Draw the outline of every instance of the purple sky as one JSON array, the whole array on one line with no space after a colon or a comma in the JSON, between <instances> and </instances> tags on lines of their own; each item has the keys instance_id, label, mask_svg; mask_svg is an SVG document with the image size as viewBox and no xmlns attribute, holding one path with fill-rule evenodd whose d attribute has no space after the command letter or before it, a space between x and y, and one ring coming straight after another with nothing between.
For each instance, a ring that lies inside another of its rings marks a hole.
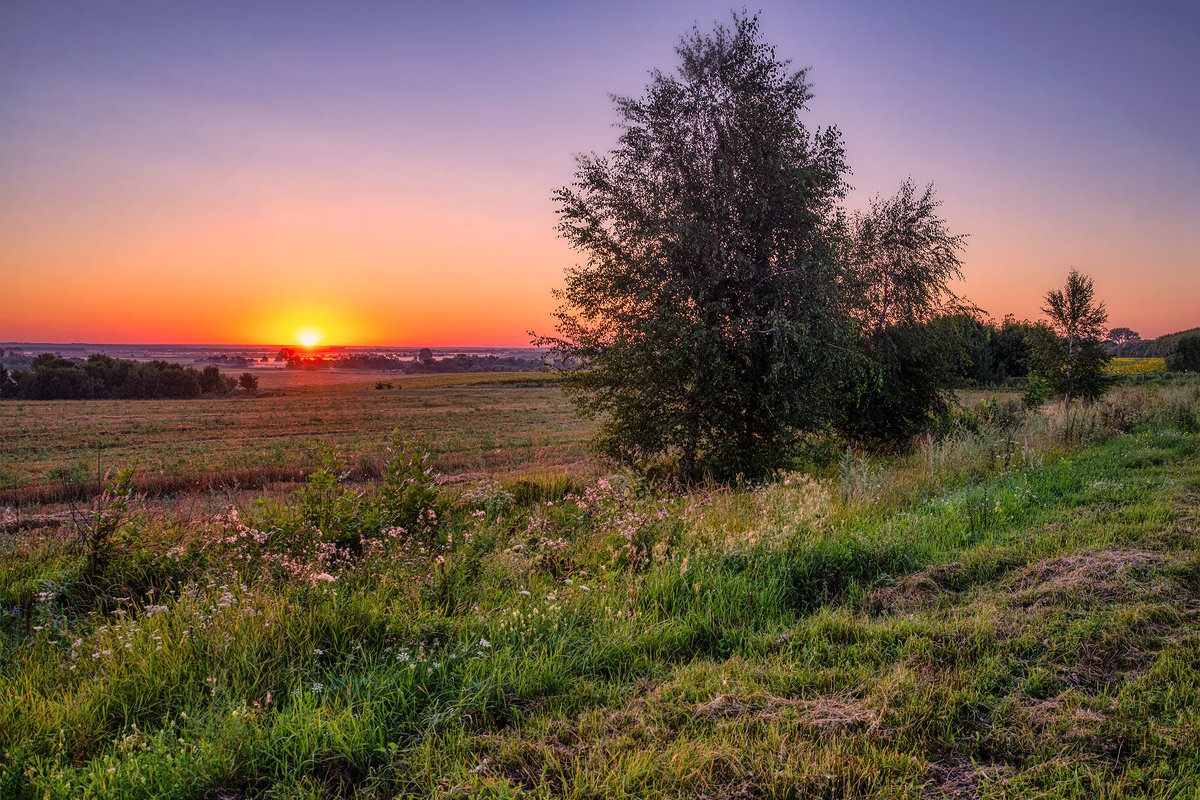
<instances>
[{"instance_id":1,"label":"purple sky","mask_svg":"<svg viewBox=\"0 0 1200 800\"><path fill-rule=\"evenodd\" d=\"M544 3L252 2L0 0L0 340L283 340L294 326L311 323L345 343L525 344L529 328L546 332L563 268L579 259L555 238L551 190L572 180L574 152L611 148L617 138L608 94L641 94L650 68L673 69L675 43L697 21L703 30L730 19L723 3ZM856 207L873 193L891 194L905 177L934 182L953 230L970 234L962 293L992 314L1035 318L1046 290L1061 285L1071 265L1092 276L1114 324L1132 327L1148 337L1200 323L1200 3L858 3L762 3L761 28L779 54L812 69L812 124L837 124L844 134Z\"/></svg>"}]
</instances>

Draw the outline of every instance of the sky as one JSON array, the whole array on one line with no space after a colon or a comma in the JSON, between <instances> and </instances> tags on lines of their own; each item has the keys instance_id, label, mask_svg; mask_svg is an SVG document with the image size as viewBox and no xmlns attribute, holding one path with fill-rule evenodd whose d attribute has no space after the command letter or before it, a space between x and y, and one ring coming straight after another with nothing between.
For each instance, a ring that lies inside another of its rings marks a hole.
<instances>
[{"instance_id":1,"label":"sky","mask_svg":"<svg viewBox=\"0 0 1200 800\"><path fill-rule=\"evenodd\" d=\"M610 150L618 138L610 95L641 96L652 68L673 71L680 36L730 20L730 5L716 2L368 2L364 0L0 0L0 341L294 344L303 329L319 330L325 344L527 346L530 330L549 334L565 268L585 260L557 236L553 190L572 182L576 153ZM1037 319L1047 290L1061 286L1072 266L1092 278L1113 326L1131 327L1146 338L1200 325L1200 5L1193 2L814 2L757 4L763 36L797 67L807 67L814 94L806 124L839 126L853 171L847 207L863 208L871 195L892 195L905 178L934 183L951 231L969 235L958 292L992 316Z\"/></svg>"}]
</instances>

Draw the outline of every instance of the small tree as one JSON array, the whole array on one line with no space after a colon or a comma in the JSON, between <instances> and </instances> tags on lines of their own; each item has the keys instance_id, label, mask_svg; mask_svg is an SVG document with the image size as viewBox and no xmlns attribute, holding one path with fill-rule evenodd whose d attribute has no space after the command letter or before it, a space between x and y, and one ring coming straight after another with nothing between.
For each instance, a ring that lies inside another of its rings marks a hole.
<instances>
[{"instance_id":1,"label":"small tree","mask_svg":"<svg viewBox=\"0 0 1200 800\"><path fill-rule=\"evenodd\" d=\"M1049 317L1051 337L1044 332L1033 337L1030 343L1036 370L1063 399L1067 408L1076 396L1091 402L1103 395L1109 384L1103 369L1111 358L1101 344L1107 318L1104 302L1095 302L1093 281L1072 268L1063 289L1049 291L1042 311Z\"/></svg>"},{"instance_id":2,"label":"small tree","mask_svg":"<svg viewBox=\"0 0 1200 800\"><path fill-rule=\"evenodd\" d=\"M200 384L202 393L211 393L216 392L221 384L221 374L219 368L215 365L208 365L201 371Z\"/></svg>"},{"instance_id":3,"label":"small tree","mask_svg":"<svg viewBox=\"0 0 1200 800\"><path fill-rule=\"evenodd\" d=\"M238 382L242 389L248 394L256 392L259 382L256 376L249 372L245 372L239 377Z\"/></svg>"},{"instance_id":4,"label":"small tree","mask_svg":"<svg viewBox=\"0 0 1200 800\"><path fill-rule=\"evenodd\" d=\"M910 178L891 199L872 198L867 211L853 216L843 257L849 269L849 284L853 290L852 311L860 330L857 350L863 357L841 395L839 429L852 438L899 446L949 412L957 372L966 353L962 332L949 317L932 324L936 316L949 311L956 299L948 286L949 280L961 277L959 254L966 237L952 234L938 212L932 183L920 191Z\"/></svg>"},{"instance_id":5,"label":"small tree","mask_svg":"<svg viewBox=\"0 0 1200 800\"><path fill-rule=\"evenodd\" d=\"M229 376L222 374L216 365L209 365L201 372L200 381L201 391L205 393L226 394L232 391L238 384L237 380Z\"/></svg>"}]
</instances>

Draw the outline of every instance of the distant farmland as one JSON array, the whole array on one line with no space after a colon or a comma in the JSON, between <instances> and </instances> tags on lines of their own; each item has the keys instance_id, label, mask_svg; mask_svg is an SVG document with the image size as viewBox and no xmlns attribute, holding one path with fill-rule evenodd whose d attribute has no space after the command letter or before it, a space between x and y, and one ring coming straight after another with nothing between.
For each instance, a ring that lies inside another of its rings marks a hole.
<instances>
[{"instance_id":1,"label":"distant farmland","mask_svg":"<svg viewBox=\"0 0 1200 800\"><path fill-rule=\"evenodd\" d=\"M322 448L332 448L353 459L351 466L370 474L395 428L430 452L436 469L450 475L502 472L518 468L560 468L587 460L584 444L591 427L577 418L550 376L538 373L471 374L398 378L394 375L287 371L264 372L259 394L179 400L11 401L0 404L0 492L95 482L97 471L134 465L143 479L206 476L210 482L226 473L244 482L256 476L310 470L320 464Z\"/></svg>"}]
</instances>

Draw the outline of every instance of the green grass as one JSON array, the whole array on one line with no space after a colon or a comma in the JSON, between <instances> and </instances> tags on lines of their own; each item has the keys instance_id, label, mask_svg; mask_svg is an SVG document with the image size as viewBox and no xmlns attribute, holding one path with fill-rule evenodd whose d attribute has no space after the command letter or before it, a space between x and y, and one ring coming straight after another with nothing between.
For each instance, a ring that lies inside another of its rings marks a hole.
<instances>
[{"instance_id":1,"label":"green grass","mask_svg":"<svg viewBox=\"0 0 1200 800\"><path fill-rule=\"evenodd\" d=\"M962 431L902 459L855 456L827 479L793 474L759 487L662 494L619 474L597 481L554 468L441 494L434 517L400 529L360 530L380 496L352 485L322 489L321 532L305 523L300 502L269 496L220 515L152 504L128 516L118 534L121 555L93 574L63 528L26 530L0 540L0 797L728 797L1193 797L1200 793L1200 696L1200 440L1187 424L1200 410L1200 392L1190 385L1152 391L1129 388L1091 409L1043 412ZM349 532L365 536L352 552L330 549Z\"/></svg>"}]
</instances>

